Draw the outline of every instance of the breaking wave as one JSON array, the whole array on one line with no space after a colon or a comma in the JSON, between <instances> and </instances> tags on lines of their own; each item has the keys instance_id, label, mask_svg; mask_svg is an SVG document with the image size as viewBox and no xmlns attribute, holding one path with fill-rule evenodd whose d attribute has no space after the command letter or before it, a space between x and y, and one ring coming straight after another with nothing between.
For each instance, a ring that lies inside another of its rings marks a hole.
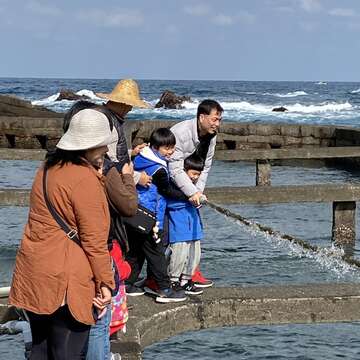
<instances>
[{"instance_id":1,"label":"breaking wave","mask_svg":"<svg viewBox=\"0 0 360 360\"><path fill-rule=\"evenodd\" d=\"M285 105L287 104L281 105L288 109L289 112L293 112L306 114L313 113L338 112L351 110L353 107L349 102L337 103L325 103L305 105L300 103ZM260 113L267 113L272 112L272 109L278 105L256 104L258 103L252 104L245 101L240 102L221 102L222 107L227 111L240 111ZM197 108L199 102L187 102L183 104L185 108L189 110Z\"/></svg>"},{"instance_id":2,"label":"breaking wave","mask_svg":"<svg viewBox=\"0 0 360 360\"><path fill-rule=\"evenodd\" d=\"M283 98L287 98L301 96L305 96L309 94L304 91L295 91L293 92L289 92L285 94L277 93L265 93L262 95L268 95Z\"/></svg>"},{"instance_id":3,"label":"breaking wave","mask_svg":"<svg viewBox=\"0 0 360 360\"><path fill-rule=\"evenodd\" d=\"M72 100L63 100L57 101L58 98L60 94L59 92L57 93L52 95L46 98L38 100L35 100L31 102L34 105L48 106L52 106L58 104L59 107L63 107L65 108L70 106L76 101ZM79 91L74 94L81 96L86 96L91 100L96 102L100 102L104 100L98 97L97 97L93 91L85 89L83 89Z\"/></svg>"}]
</instances>

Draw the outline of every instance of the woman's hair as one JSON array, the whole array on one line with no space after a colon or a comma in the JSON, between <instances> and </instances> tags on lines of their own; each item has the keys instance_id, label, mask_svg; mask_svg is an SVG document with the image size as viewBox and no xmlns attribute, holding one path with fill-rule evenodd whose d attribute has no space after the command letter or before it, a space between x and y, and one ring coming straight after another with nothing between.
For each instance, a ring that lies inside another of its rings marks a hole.
<instances>
[{"instance_id":1,"label":"woman's hair","mask_svg":"<svg viewBox=\"0 0 360 360\"><path fill-rule=\"evenodd\" d=\"M204 167L204 160L196 153L194 153L184 160L184 170L186 171L190 170L203 171Z\"/></svg>"},{"instance_id":2,"label":"woman's hair","mask_svg":"<svg viewBox=\"0 0 360 360\"><path fill-rule=\"evenodd\" d=\"M151 133L149 141L150 145L150 147L157 149L162 146L175 146L176 142L176 139L174 134L167 128L158 128Z\"/></svg>"},{"instance_id":3,"label":"woman's hair","mask_svg":"<svg viewBox=\"0 0 360 360\"><path fill-rule=\"evenodd\" d=\"M63 131L65 132L68 130L72 117L77 113L82 110L87 109L92 109L98 106L97 104L89 102L90 101L88 101L82 100L78 101L65 113L63 121Z\"/></svg>"},{"instance_id":4,"label":"woman's hair","mask_svg":"<svg viewBox=\"0 0 360 360\"><path fill-rule=\"evenodd\" d=\"M47 153L45 161L45 166L48 168L58 164L62 166L67 163L71 163L77 165L84 165L86 164L86 160L84 158L85 154L85 150L72 151L64 150L56 148L55 150Z\"/></svg>"}]
</instances>

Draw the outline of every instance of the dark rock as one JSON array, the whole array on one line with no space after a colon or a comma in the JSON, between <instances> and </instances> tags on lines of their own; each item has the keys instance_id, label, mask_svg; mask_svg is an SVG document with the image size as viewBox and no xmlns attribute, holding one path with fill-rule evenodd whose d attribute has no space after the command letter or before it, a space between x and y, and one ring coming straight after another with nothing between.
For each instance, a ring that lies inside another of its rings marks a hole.
<instances>
[{"instance_id":1,"label":"dark rock","mask_svg":"<svg viewBox=\"0 0 360 360\"><path fill-rule=\"evenodd\" d=\"M181 109L183 108L182 103L185 101L191 101L191 98L188 96L177 96L174 92L167 90L163 92L159 101L155 106L155 108L159 108L163 107L169 109Z\"/></svg>"},{"instance_id":2,"label":"dark rock","mask_svg":"<svg viewBox=\"0 0 360 360\"><path fill-rule=\"evenodd\" d=\"M57 113L40 106L36 106L27 101L20 99L15 96L7 95L0 95L0 116L28 117L41 118L61 117L62 114Z\"/></svg>"},{"instance_id":3,"label":"dark rock","mask_svg":"<svg viewBox=\"0 0 360 360\"><path fill-rule=\"evenodd\" d=\"M282 106L280 107L276 107L271 110L274 112L283 112L288 111L288 109Z\"/></svg>"},{"instance_id":4,"label":"dark rock","mask_svg":"<svg viewBox=\"0 0 360 360\"><path fill-rule=\"evenodd\" d=\"M67 89L61 89L58 97L56 100L56 101L67 100L85 100L90 99L88 96L84 95L78 95L72 91Z\"/></svg>"}]
</instances>

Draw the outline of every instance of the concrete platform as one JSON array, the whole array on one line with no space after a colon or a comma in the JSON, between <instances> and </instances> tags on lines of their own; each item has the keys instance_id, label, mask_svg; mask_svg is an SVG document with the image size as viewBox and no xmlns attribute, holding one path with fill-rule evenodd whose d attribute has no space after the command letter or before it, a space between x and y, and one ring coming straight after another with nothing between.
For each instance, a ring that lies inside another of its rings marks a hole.
<instances>
[{"instance_id":1,"label":"concrete platform","mask_svg":"<svg viewBox=\"0 0 360 360\"><path fill-rule=\"evenodd\" d=\"M188 331L193 331L219 327L226 327L246 325L260 325L293 324L300 323L304 324L360 321L360 284L304 284L306 285L239 287L218 287L206 289L202 295L190 297L185 302L169 304L157 304L152 297L144 296L128 298L129 316L126 335L119 333L114 335L111 340L111 348L112 352L121 354L123 360L137 360L141 359L144 348L154 343ZM6 300L0 299L0 323L16 318L15 308L7 308Z\"/></svg>"},{"instance_id":2,"label":"concrete platform","mask_svg":"<svg viewBox=\"0 0 360 360\"><path fill-rule=\"evenodd\" d=\"M348 183L350 184L339 184L335 185L331 184L295 185L264 187L218 187L206 188L205 194L208 196L209 200L215 203L226 204L255 204L278 203L301 202L337 202L358 201L360 198L360 184ZM30 189L0 189L0 206L28 206Z\"/></svg>"},{"instance_id":3,"label":"concrete platform","mask_svg":"<svg viewBox=\"0 0 360 360\"><path fill-rule=\"evenodd\" d=\"M260 160L305 159L316 159L353 158L360 157L360 147L356 146L348 146L346 147L323 147L287 149L274 149L266 150L268 149L234 150L218 150L215 154L215 159L227 161L241 161Z\"/></svg>"},{"instance_id":4,"label":"concrete platform","mask_svg":"<svg viewBox=\"0 0 360 360\"><path fill-rule=\"evenodd\" d=\"M112 338L112 351L121 353L123 359L133 360L140 359L142 350L147 346L183 332L217 327L247 325L262 325L300 323L322 323L356 321L360 320L360 314L358 310L360 305L360 284L313 284L305 285L259 287L213 288L205 290L203 295L189 298L186 302L174 304L156 304L152 298L145 296L128 299L128 303L131 307L129 320L126 335L119 334Z\"/></svg>"}]
</instances>

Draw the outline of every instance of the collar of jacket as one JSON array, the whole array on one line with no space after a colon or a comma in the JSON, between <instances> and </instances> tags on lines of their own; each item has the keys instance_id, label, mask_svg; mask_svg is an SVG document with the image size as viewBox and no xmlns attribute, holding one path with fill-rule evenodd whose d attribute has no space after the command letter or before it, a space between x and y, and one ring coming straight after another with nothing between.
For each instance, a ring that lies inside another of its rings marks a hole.
<instances>
[{"instance_id":1,"label":"collar of jacket","mask_svg":"<svg viewBox=\"0 0 360 360\"><path fill-rule=\"evenodd\" d=\"M120 124L123 124L125 120L125 119L126 118L122 117L112 110L110 108L106 107L106 104L104 104L104 106L109 113L110 113L112 117L116 119Z\"/></svg>"},{"instance_id":2,"label":"collar of jacket","mask_svg":"<svg viewBox=\"0 0 360 360\"><path fill-rule=\"evenodd\" d=\"M166 157L161 156L158 151L155 150L150 148L148 145L141 150L140 155L145 158L149 160L153 161L166 167L167 167L167 162L165 158Z\"/></svg>"}]
</instances>

